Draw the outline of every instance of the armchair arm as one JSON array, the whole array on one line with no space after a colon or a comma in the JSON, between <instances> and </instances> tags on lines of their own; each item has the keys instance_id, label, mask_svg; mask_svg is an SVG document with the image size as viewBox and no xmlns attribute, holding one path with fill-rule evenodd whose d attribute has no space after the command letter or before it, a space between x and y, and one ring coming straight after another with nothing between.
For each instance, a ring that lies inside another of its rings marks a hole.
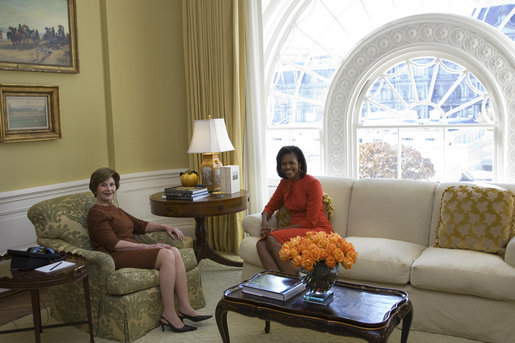
<instances>
[{"instance_id":1,"label":"armchair arm","mask_svg":"<svg viewBox=\"0 0 515 343\"><path fill-rule=\"evenodd\" d=\"M510 265L515 268L515 236L511 238L506 247L505 256L505 262L506 262Z\"/></svg>"},{"instance_id":2,"label":"armchair arm","mask_svg":"<svg viewBox=\"0 0 515 343\"><path fill-rule=\"evenodd\" d=\"M260 237L261 225L262 220L261 219L261 214L250 214L252 215L245 216L242 222L242 227L245 233L247 233L252 236ZM274 227L276 227L276 216L277 215L273 214L269 221L270 225Z\"/></svg>"},{"instance_id":3,"label":"armchair arm","mask_svg":"<svg viewBox=\"0 0 515 343\"><path fill-rule=\"evenodd\" d=\"M115 270L114 263L113 259L106 253L98 251L79 248L59 239L39 238L37 240L38 244L42 246L49 247L57 251L75 254L82 256L88 261L88 265L92 264L96 264L104 266L104 268L109 273Z\"/></svg>"},{"instance_id":4,"label":"armchair arm","mask_svg":"<svg viewBox=\"0 0 515 343\"><path fill-rule=\"evenodd\" d=\"M114 261L111 256L106 253L98 251L79 248L59 239L38 238L37 242L42 246L49 247L57 251L58 251L76 254L82 256L86 259L91 288L106 289L108 276L115 271L115 266ZM92 289L92 295L95 291Z\"/></svg>"},{"instance_id":5,"label":"armchair arm","mask_svg":"<svg viewBox=\"0 0 515 343\"><path fill-rule=\"evenodd\" d=\"M172 239L166 232L162 231L157 231L155 232L150 232L143 234L139 234L134 236L136 240L140 243L149 244L159 243L163 243L168 244L177 248L181 250L184 246L183 241L176 239Z\"/></svg>"}]
</instances>

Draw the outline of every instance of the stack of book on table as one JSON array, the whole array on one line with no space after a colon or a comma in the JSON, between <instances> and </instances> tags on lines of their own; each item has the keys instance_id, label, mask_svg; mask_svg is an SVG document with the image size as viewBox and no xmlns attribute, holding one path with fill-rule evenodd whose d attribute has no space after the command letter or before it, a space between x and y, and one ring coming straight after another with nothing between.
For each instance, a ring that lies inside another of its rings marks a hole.
<instances>
[{"instance_id":1,"label":"stack of book on table","mask_svg":"<svg viewBox=\"0 0 515 343\"><path fill-rule=\"evenodd\" d=\"M209 193L207 188L203 186L194 186L192 187L180 186L165 188L163 197L167 199L184 200L188 200L192 201L208 197Z\"/></svg>"},{"instance_id":2,"label":"stack of book on table","mask_svg":"<svg viewBox=\"0 0 515 343\"><path fill-rule=\"evenodd\" d=\"M266 297L278 300L285 301L305 290L305 286L300 279L285 277L264 272L255 274L252 278L242 284L242 293L258 296Z\"/></svg>"}]
</instances>

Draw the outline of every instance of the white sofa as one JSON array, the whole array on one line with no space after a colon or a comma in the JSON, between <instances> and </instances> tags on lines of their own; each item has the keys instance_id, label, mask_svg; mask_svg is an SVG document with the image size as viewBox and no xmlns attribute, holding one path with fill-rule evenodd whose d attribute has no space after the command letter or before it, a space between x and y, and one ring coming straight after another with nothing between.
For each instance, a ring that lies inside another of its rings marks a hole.
<instances>
[{"instance_id":1,"label":"white sofa","mask_svg":"<svg viewBox=\"0 0 515 343\"><path fill-rule=\"evenodd\" d=\"M415 308L412 329L458 336L489 342L506 343L515 341L515 236L509 241L504 258L498 255L470 250L433 248L443 191L449 186L460 184L416 181L376 179L355 179L336 177L318 177L324 190L333 198L334 214L332 222L335 231L352 243L359 255L356 263L351 270L340 269L339 277L345 281L406 290ZM255 247L259 236L261 218L259 213L244 217L243 226L246 235L240 246L239 255L244 259L242 279L246 279L263 269ZM497 184L497 186L515 191L515 184Z\"/></svg>"}]
</instances>

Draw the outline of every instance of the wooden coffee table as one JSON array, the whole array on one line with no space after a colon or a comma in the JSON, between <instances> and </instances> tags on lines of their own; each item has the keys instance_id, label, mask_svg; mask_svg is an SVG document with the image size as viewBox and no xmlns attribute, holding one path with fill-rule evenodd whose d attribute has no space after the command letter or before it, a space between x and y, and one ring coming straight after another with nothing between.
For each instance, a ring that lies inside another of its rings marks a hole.
<instances>
[{"instance_id":1,"label":"wooden coffee table","mask_svg":"<svg viewBox=\"0 0 515 343\"><path fill-rule=\"evenodd\" d=\"M230 343L227 321L227 312L231 311L265 320L265 332L270 333L270 321L275 321L289 326L306 328L322 332L328 332L334 334L362 338L370 342L387 342L389 336L395 327L403 320L402 327L401 343L407 342L413 314L413 308L407 293L401 290L373 287L337 281L334 287L335 298L328 306L304 303L302 293L285 302L267 298L254 296L242 293L241 284L226 290L222 298L218 303L215 314L218 327L222 340L226 343ZM269 272L277 275L292 276L281 273Z\"/></svg>"}]
</instances>

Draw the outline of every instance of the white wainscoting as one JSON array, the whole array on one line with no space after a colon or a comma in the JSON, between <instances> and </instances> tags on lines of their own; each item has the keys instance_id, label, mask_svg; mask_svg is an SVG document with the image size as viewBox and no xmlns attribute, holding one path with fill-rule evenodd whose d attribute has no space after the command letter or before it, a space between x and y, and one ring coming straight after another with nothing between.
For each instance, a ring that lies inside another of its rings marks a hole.
<instances>
[{"instance_id":1,"label":"white wainscoting","mask_svg":"<svg viewBox=\"0 0 515 343\"><path fill-rule=\"evenodd\" d=\"M27 211L33 205L41 201L69 194L88 191L89 179L63 183L0 193L0 254L5 254L8 249L23 249L36 245L36 234L32 224L27 217ZM162 191L166 187L180 185L179 173L185 169L174 169L121 175L120 187L117 193L117 197L120 207L139 218L153 222L170 224L179 228L188 236L194 237L195 220L191 218L173 218L154 216L150 211L149 195Z\"/></svg>"}]
</instances>

